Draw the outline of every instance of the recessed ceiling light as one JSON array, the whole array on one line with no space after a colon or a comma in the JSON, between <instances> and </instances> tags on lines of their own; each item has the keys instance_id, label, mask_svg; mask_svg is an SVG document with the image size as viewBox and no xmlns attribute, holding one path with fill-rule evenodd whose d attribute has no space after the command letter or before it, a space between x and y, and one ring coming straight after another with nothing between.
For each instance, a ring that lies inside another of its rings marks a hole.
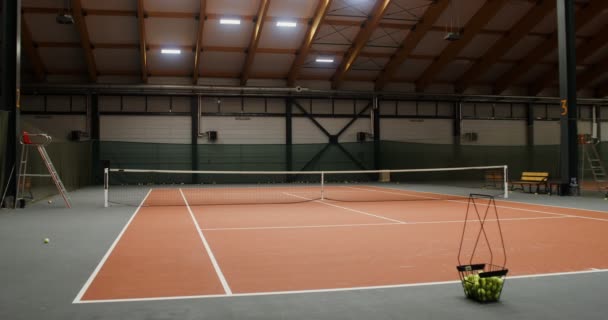
<instances>
[{"instance_id":1,"label":"recessed ceiling light","mask_svg":"<svg viewBox=\"0 0 608 320\"><path fill-rule=\"evenodd\" d=\"M276 26L281 27L288 27L292 28L297 26L297 23L293 21L277 21Z\"/></svg>"},{"instance_id":2,"label":"recessed ceiling light","mask_svg":"<svg viewBox=\"0 0 608 320\"><path fill-rule=\"evenodd\" d=\"M238 25L242 22L238 19L220 19L220 24L227 24Z\"/></svg>"},{"instance_id":3,"label":"recessed ceiling light","mask_svg":"<svg viewBox=\"0 0 608 320\"><path fill-rule=\"evenodd\" d=\"M181 54L181 50L179 49L161 49L161 53L164 54L172 54L174 55Z\"/></svg>"},{"instance_id":4,"label":"recessed ceiling light","mask_svg":"<svg viewBox=\"0 0 608 320\"><path fill-rule=\"evenodd\" d=\"M334 58L330 57L317 57L315 61L319 63L332 63L334 62Z\"/></svg>"}]
</instances>

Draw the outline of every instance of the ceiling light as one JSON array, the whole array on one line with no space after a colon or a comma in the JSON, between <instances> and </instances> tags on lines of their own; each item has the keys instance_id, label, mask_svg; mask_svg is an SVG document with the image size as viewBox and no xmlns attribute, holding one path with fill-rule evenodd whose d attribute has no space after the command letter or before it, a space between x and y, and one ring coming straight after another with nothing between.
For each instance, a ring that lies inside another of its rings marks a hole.
<instances>
[{"instance_id":1,"label":"ceiling light","mask_svg":"<svg viewBox=\"0 0 608 320\"><path fill-rule=\"evenodd\" d=\"M220 19L220 24L225 24L240 25L241 21L238 19Z\"/></svg>"},{"instance_id":2,"label":"ceiling light","mask_svg":"<svg viewBox=\"0 0 608 320\"><path fill-rule=\"evenodd\" d=\"M330 57L317 57L315 61L319 63L332 63L334 62L334 58Z\"/></svg>"},{"instance_id":3,"label":"ceiling light","mask_svg":"<svg viewBox=\"0 0 608 320\"><path fill-rule=\"evenodd\" d=\"M290 27L292 28L297 26L297 23L293 21L277 21L276 26L281 27Z\"/></svg>"},{"instance_id":4,"label":"ceiling light","mask_svg":"<svg viewBox=\"0 0 608 320\"><path fill-rule=\"evenodd\" d=\"M74 24L74 21L73 16L66 11L65 12L61 12L56 18L56 22L59 24Z\"/></svg>"},{"instance_id":5,"label":"ceiling light","mask_svg":"<svg viewBox=\"0 0 608 320\"><path fill-rule=\"evenodd\" d=\"M172 54L174 55L181 54L181 50L179 49L161 49L161 53L164 54Z\"/></svg>"}]
</instances>

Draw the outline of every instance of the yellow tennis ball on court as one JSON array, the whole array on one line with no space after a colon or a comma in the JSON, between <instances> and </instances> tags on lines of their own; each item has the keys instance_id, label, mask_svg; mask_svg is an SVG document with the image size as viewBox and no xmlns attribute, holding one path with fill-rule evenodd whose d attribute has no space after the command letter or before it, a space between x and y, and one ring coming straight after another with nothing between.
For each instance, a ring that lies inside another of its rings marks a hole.
<instances>
[{"instance_id":1,"label":"yellow tennis ball on court","mask_svg":"<svg viewBox=\"0 0 608 320\"><path fill-rule=\"evenodd\" d=\"M47 244L51 241L50 240L49 238L45 238L44 241L45 244Z\"/></svg>"}]
</instances>

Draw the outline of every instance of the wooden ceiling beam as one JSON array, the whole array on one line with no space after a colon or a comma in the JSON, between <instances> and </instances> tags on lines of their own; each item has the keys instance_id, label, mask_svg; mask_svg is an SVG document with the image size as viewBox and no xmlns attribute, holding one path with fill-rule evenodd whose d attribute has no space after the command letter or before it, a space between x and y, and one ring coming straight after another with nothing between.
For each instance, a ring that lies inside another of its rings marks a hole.
<instances>
[{"instance_id":1,"label":"wooden ceiling beam","mask_svg":"<svg viewBox=\"0 0 608 320\"><path fill-rule=\"evenodd\" d=\"M107 16L122 16L133 17L137 17L137 11L127 10L116 10L96 9L83 9L84 16L85 15Z\"/></svg>"},{"instance_id":2,"label":"wooden ceiling beam","mask_svg":"<svg viewBox=\"0 0 608 320\"><path fill-rule=\"evenodd\" d=\"M341 85L345 78L345 76L350 70L362 50L366 45L373 33L377 28L380 22L391 2L391 0L378 0L371 12L368 18L362 26L354 40L352 45L342 60L340 65L332 77L332 81L331 88L336 89Z\"/></svg>"},{"instance_id":3,"label":"wooden ceiling beam","mask_svg":"<svg viewBox=\"0 0 608 320\"><path fill-rule=\"evenodd\" d=\"M246 55L245 63L241 74L241 78L240 82L241 86L245 86L248 80L255 57L264 24L270 4L270 0L261 0L256 17L255 21L255 25L252 33L249 46Z\"/></svg>"},{"instance_id":4,"label":"wooden ceiling beam","mask_svg":"<svg viewBox=\"0 0 608 320\"><path fill-rule=\"evenodd\" d=\"M146 11L146 16L150 18L164 18L185 19L196 19L199 13L185 12L176 12L154 11Z\"/></svg>"},{"instance_id":5,"label":"wooden ceiling beam","mask_svg":"<svg viewBox=\"0 0 608 320\"><path fill-rule=\"evenodd\" d=\"M576 55L577 65L582 65L584 61L608 43L608 33L602 30L596 34L588 41L582 44L577 48ZM531 95L538 95L543 89L551 86L558 82L559 72L559 68L557 64L552 64L552 68L537 80L529 93Z\"/></svg>"},{"instance_id":6,"label":"wooden ceiling beam","mask_svg":"<svg viewBox=\"0 0 608 320\"><path fill-rule=\"evenodd\" d=\"M430 84L446 65L450 62L477 36L479 32L503 7L509 0L487 0L484 4L467 23L464 28L465 32L461 36L459 40L450 42L450 44L443 50L438 59L431 64L423 73L416 82L416 91L422 91Z\"/></svg>"},{"instance_id":7,"label":"wooden ceiling beam","mask_svg":"<svg viewBox=\"0 0 608 320\"><path fill-rule=\"evenodd\" d=\"M315 12L314 17L310 20L306 34L291 66L287 79L287 86L294 86L295 82L299 75L302 65L304 64L309 53L313 42L325 18L333 0L319 0Z\"/></svg>"},{"instance_id":8,"label":"wooden ceiling beam","mask_svg":"<svg viewBox=\"0 0 608 320\"><path fill-rule=\"evenodd\" d=\"M200 6L198 20L198 25L197 36L195 44L194 56L193 77L193 84L197 85L199 76L200 68L200 59L201 51L203 40L203 35L204 25L206 18L206 0L200 0Z\"/></svg>"},{"instance_id":9,"label":"wooden ceiling beam","mask_svg":"<svg viewBox=\"0 0 608 320\"><path fill-rule=\"evenodd\" d=\"M608 82L605 82L596 89L596 96L601 97L608 97Z\"/></svg>"},{"instance_id":10,"label":"wooden ceiling beam","mask_svg":"<svg viewBox=\"0 0 608 320\"><path fill-rule=\"evenodd\" d=\"M140 65L141 73L141 79L143 83L148 83L148 74L147 51L146 31L145 24L145 18L146 18L144 6L144 0L137 0L137 14L139 37Z\"/></svg>"},{"instance_id":11,"label":"wooden ceiling beam","mask_svg":"<svg viewBox=\"0 0 608 320\"><path fill-rule=\"evenodd\" d=\"M483 56L483 57L464 73L456 83L456 91L462 93L480 77L484 75L488 70L492 66L506 53L514 46L518 43L539 23L551 12L555 9L556 2L552 0L537 2L520 20L516 22L511 30L501 39L496 42Z\"/></svg>"},{"instance_id":12,"label":"wooden ceiling beam","mask_svg":"<svg viewBox=\"0 0 608 320\"><path fill-rule=\"evenodd\" d=\"M137 49L139 48L139 44L118 43L93 43L92 45L94 49Z\"/></svg>"},{"instance_id":13,"label":"wooden ceiling beam","mask_svg":"<svg viewBox=\"0 0 608 320\"><path fill-rule=\"evenodd\" d=\"M37 46L34 42L29 28L27 24L24 19L21 19L21 28L22 26L21 35L22 35L21 40L22 48L32 67L36 81L41 82L45 80L46 76L46 72L45 67L38 51Z\"/></svg>"},{"instance_id":14,"label":"wooden ceiling beam","mask_svg":"<svg viewBox=\"0 0 608 320\"><path fill-rule=\"evenodd\" d=\"M428 31L432 29L434 24L448 6L450 0L439 0L439 1L432 3L425 12L421 19L421 21L413 28L402 42L399 49L394 54L389 61L384 67L376 80L375 87L376 90L382 90L387 83L391 81L398 69L403 63L407 59L411 56L413 51L424 37Z\"/></svg>"},{"instance_id":15,"label":"wooden ceiling beam","mask_svg":"<svg viewBox=\"0 0 608 320\"><path fill-rule=\"evenodd\" d=\"M510 85L514 83L532 67L537 64L546 56L555 50L558 44L557 36L557 32L553 32L548 38L529 52L521 61L521 62L501 76L495 85L494 90L494 94L500 94L506 90ZM608 8L608 1L602 0L591 0L586 6L582 7L576 12L575 21L575 27L577 30L592 20L598 15Z\"/></svg>"},{"instance_id":16,"label":"wooden ceiling beam","mask_svg":"<svg viewBox=\"0 0 608 320\"><path fill-rule=\"evenodd\" d=\"M588 86L595 80L607 74L608 74L608 60L604 60L600 62L589 67L584 71L577 76L577 89L580 90Z\"/></svg>"},{"instance_id":17,"label":"wooden ceiling beam","mask_svg":"<svg viewBox=\"0 0 608 320\"><path fill-rule=\"evenodd\" d=\"M73 18L79 34L80 38L81 45L83 49L86 62L89 79L92 83L97 81L97 68L94 55L92 50L92 46L90 40L88 30L85 19L83 15L83 12L81 0L71 0L73 10L72 11Z\"/></svg>"}]
</instances>

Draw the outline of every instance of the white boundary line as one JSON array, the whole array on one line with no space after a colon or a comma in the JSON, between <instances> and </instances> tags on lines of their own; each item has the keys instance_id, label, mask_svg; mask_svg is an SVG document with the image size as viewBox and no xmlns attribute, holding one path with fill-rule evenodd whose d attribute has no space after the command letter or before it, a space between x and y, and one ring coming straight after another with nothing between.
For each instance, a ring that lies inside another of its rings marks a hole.
<instances>
[{"instance_id":1,"label":"white boundary line","mask_svg":"<svg viewBox=\"0 0 608 320\"><path fill-rule=\"evenodd\" d=\"M293 226L283 226L261 227L244 227L222 228L212 228L200 229L204 231L215 231L260 230L285 229L297 229L320 228L358 227L388 226L405 225L438 224L457 223L464 223L466 220L445 220L441 221L425 221L402 223L389 223L367 224L349 224L327 225L315 225ZM512 218L500 219L500 221L513 221L534 220L575 218L577 217L562 216L564 217L559 216L555 217L539 217L517 218ZM496 222L496 219L487 219L486 222ZM478 219L471 219L472 222L479 221Z\"/></svg>"},{"instance_id":2,"label":"white boundary line","mask_svg":"<svg viewBox=\"0 0 608 320\"><path fill-rule=\"evenodd\" d=\"M514 207L502 205L497 205L497 208L503 208L531 212L541 213L558 216L576 218L608 222L608 217L607 219L588 217L576 215L570 215L551 212L546 211L521 208ZM430 199L441 199L437 198L423 196L386 191L380 190L361 188L351 187L347 187L350 188L361 190L377 192L395 194L405 195L415 197L425 198ZM497 200L497 202L504 202L508 203L510 202L529 205L536 206L546 206L546 205L530 203L510 201L501 200ZM589 211L593 212L606 213L606 212L583 209L572 208L555 206L548 206L558 208L567 209ZM391 188L386 188L391 190L407 192L409 191L413 192L417 192L419 191L397 189ZM453 202L462 203L466 204L467 202L463 200L447 200L445 201Z\"/></svg>"},{"instance_id":3,"label":"white boundary line","mask_svg":"<svg viewBox=\"0 0 608 320\"><path fill-rule=\"evenodd\" d=\"M191 218L196 228L202 242L205 248L210 259L214 269L221 283L226 295L232 295L232 291L228 284L220 267L200 227L200 226L195 218L193 213L184 194L183 193L180 187L179 191L185 203Z\"/></svg>"},{"instance_id":4,"label":"white boundary line","mask_svg":"<svg viewBox=\"0 0 608 320\"><path fill-rule=\"evenodd\" d=\"M347 224L325 225L319 225L287 226L282 226L260 227L237 227L215 228L206 228L201 230L206 231L219 231L242 230L261 230L284 229L296 229L319 228L327 228L350 227L358 227L381 226L389 226L402 225L399 223L373 223L371 224Z\"/></svg>"},{"instance_id":5,"label":"white boundary line","mask_svg":"<svg viewBox=\"0 0 608 320\"><path fill-rule=\"evenodd\" d=\"M93 272L83 286L75 298L72 303L82 303L81 299L88 289L105 263L123 235L147 199L153 189L149 189L146 195L133 214L127 222L110 247L102 258Z\"/></svg>"},{"instance_id":6,"label":"white boundary line","mask_svg":"<svg viewBox=\"0 0 608 320\"><path fill-rule=\"evenodd\" d=\"M542 204L534 203L519 201L512 200L512 198L506 199L500 198L495 201L499 202L514 203L529 205L543 206L564 209L568 209L584 211L599 213L607 214L608 216L608 211L604 211L591 209L571 207L562 206L546 204ZM388 189L397 191L414 192L418 193L439 194L435 192L425 191L420 191L405 189L401 189L392 187L380 186L372 186L372 187ZM466 199L467 196L448 194ZM425 197L430 199L439 199L441 198ZM352 187L344 186L347 188L356 188ZM417 196L419 197L423 197L425 196ZM383 191L377 190L379 192ZM450 201L455 201L454 199Z\"/></svg>"},{"instance_id":7,"label":"white boundary line","mask_svg":"<svg viewBox=\"0 0 608 320\"><path fill-rule=\"evenodd\" d=\"M402 221L378 215L373 214L366 212L350 208L336 205L319 200L315 200L312 202L315 202L334 207L366 215L393 222L401 224L406 224L407 222ZM283 192L284 194L295 197L307 200L314 200L308 198L292 194L287 192Z\"/></svg>"},{"instance_id":8,"label":"white boundary line","mask_svg":"<svg viewBox=\"0 0 608 320\"><path fill-rule=\"evenodd\" d=\"M298 294L324 293L368 290L402 288L442 285L460 284L460 280L453 280L450 281L418 283L391 285L377 286L359 287L341 288L310 290L288 291L265 292L247 293L239 293L231 295L207 295L185 296L162 297L148 298L116 299L106 300L98 300L80 301L79 303L87 304L88 303L104 303L127 302L157 301L168 300L182 300L193 299L216 298L226 298L243 297L264 296ZM511 276L507 277L508 280L560 276L568 276L584 274L599 273L608 272L608 269L588 269L590 270L541 274L536 274L516 276Z\"/></svg>"}]
</instances>

